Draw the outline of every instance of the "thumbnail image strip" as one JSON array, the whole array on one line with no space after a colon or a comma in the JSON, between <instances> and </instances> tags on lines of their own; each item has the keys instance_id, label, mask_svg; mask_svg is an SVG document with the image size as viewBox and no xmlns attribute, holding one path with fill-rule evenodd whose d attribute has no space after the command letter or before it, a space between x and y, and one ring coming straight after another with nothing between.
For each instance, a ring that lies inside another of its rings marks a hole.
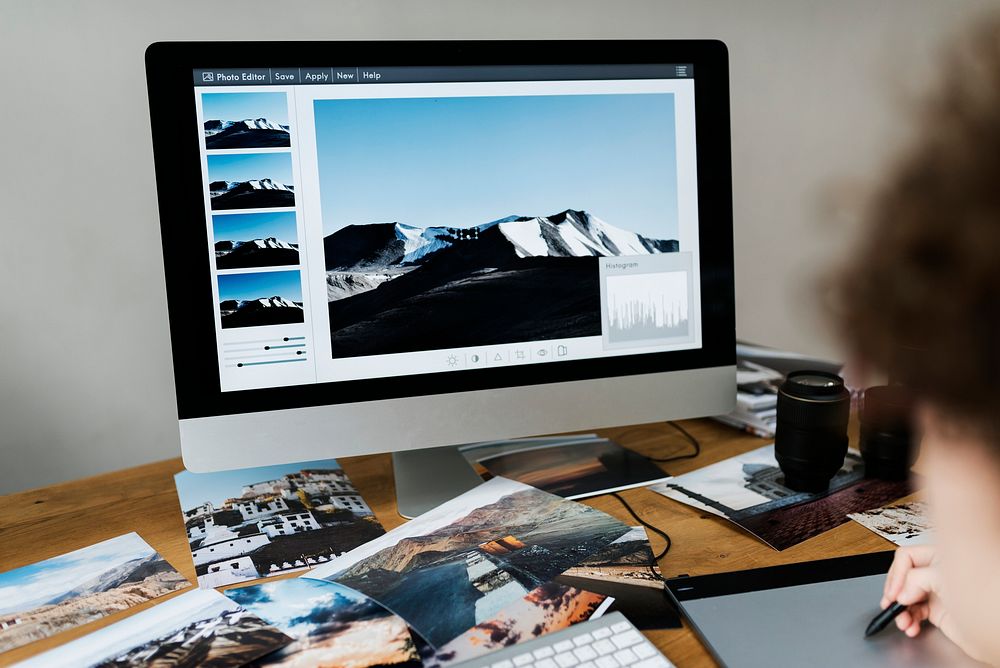
<instances>
[{"instance_id":1,"label":"thumbnail image strip","mask_svg":"<svg viewBox=\"0 0 1000 668\"><path fill-rule=\"evenodd\" d=\"M296 270L218 275L221 322L222 329L231 328L304 323L300 272Z\"/></svg>"},{"instance_id":2,"label":"thumbnail image strip","mask_svg":"<svg viewBox=\"0 0 1000 668\"><path fill-rule=\"evenodd\" d=\"M215 215L212 220L215 243L214 248L217 268L221 270L265 267L299 264L300 259L298 246L295 213L290 211Z\"/></svg>"},{"instance_id":3,"label":"thumbnail image strip","mask_svg":"<svg viewBox=\"0 0 1000 668\"><path fill-rule=\"evenodd\" d=\"M239 154L209 155L207 159L211 208L215 211L241 209L292 207L295 203L290 153L262 153L258 154Z\"/></svg>"},{"instance_id":4,"label":"thumbnail image strip","mask_svg":"<svg viewBox=\"0 0 1000 668\"><path fill-rule=\"evenodd\" d=\"M290 147L287 101L285 93L204 93L202 97L206 149L232 149Z\"/></svg>"}]
</instances>

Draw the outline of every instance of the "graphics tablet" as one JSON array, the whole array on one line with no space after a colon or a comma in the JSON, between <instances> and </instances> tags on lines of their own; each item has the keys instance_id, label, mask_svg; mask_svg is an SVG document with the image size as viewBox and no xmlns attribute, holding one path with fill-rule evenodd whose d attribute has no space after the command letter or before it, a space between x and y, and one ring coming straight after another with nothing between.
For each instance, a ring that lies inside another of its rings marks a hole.
<instances>
[{"instance_id":1,"label":"graphics tablet","mask_svg":"<svg viewBox=\"0 0 1000 668\"><path fill-rule=\"evenodd\" d=\"M711 575L670 579L666 585L690 624L720 664L734 668L769 666L851 667L864 668L869 666L917 668L979 666L936 629L927 626L917 639L908 638L893 626L868 640L863 637L866 626L877 613L886 571L892 562L893 552L886 552Z\"/></svg>"}]
</instances>

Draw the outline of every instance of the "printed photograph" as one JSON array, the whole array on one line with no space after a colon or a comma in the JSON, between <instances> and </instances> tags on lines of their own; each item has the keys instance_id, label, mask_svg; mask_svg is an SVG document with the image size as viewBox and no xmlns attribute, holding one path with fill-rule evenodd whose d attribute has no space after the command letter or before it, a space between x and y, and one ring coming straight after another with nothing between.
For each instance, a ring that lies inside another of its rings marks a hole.
<instances>
[{"instance_id":1,"label":"printed photograph","mask_svg":"<svg viewBox=\"0 0 1000 668\"><path fill-rule=\"evenodd\" d=\"M256 93L202 93L202 104L206 150L281 147L290 147L290 139L286 93Z\"/></svg>"},{"instance_id":2,"label":"printed photograph","mask_svg":"<svg viewBox=\"0 0 1000 668\"><path fill-rule=\"evenodd\" d=\"M314 104L333 358L600 335L602 318L598 261L602 257L647 255L680 251L673 94L318 100Z\"/></svg>"},{"instance_id":3,"label":"printed photograph","mask_svg":"<svg viewBox=\"0 0 1000 668\"><path fill-rule=\"evenodd\" d=\"M475 625L493 618L498 612L627 533L629 528L614 518L588 506L578 504L510 480L495 478L374 540L304 575L339 583L362 592L401 617L432 646L438 649Z\"/></svg>"},{"instance_id":4,"label":"printed photograph","mask_svg":"<svg viewBox=\"0 0 1000 668\"><path fill-rule=\"evenodd\" d=\"M865 478L863 461L857 451L848 451L843 468L832 478L828 491L821 493L798 492L785 487L783 475L775 459L772 444L654 485L650 489L667 497L727 519L744 529L775 549L783 550L847 522L849 514L895 501L913 492L909 481L890 481Z\"/></svg>"},{"instance_id":5,"label":"printed photograph","mask_svg":"<svg viewBox=\"0 0 1000 668\"><path fill-rule=\"evenodd\" d=\"M296 270L218 275L221 325L223 329L287 324L304 322L300 272Z\"/></svg>"},{"instance_id":6,"label":"printed photograph","mask_svg":"<svg viewBox=\"0 0 1000 668\"><path fill-rule=\"evenodd\" d=\"M136 533L129 533L75 551L0 574L0 653L81 625L150 600L190 586L189 582Z\"/></svg>"},{"instance_id":7,"label":"printed photograph","mask_svg":"<svg viewBox=\"0 0 1000 668\"><path fill-rule=\"evenodd\" d=\"M503 451L495 454L501 444L472 445L461 448L464 455L485 480L497 476L511 479L568 499L578 499L651 484L669 477L655 464L645 457L626 449L607 439L583 436L564 438L541 443L526 441L521 446L517 440L508 441Z\"/></svg>"},{"instance_id":8,"label":"printed photograph","mask_svg":"<svg viewBox=\"0 0 1000 668\"><path fill-rule=\"evenodd\" d=\"M295 203L290 153L260 153L256 154L240 154L208 155L207 160L211 208L216 211L223 210L292 207Z\"/></svg>"},{"instance_id":9,"label":"printed photograph","mask_svg":"<svg viewBox=\"0 0 1000 668\"><path fill-rule=\"evenodd\" d=\"M240 214L214 215L212 219L216 265L219 270L263 267L300 264L295 212L290 211Z\"/></svg>"},{"instance_id":10,"label":"printed photograph","mask_svg":"<svg viewBox=\"0 0 1000 668\"><path fill-rule=\"evenodd\" d=\"M525 597L502 610L494 617L479 624L442 647L425 665L430 668L461 663L508 646L527 641L602 615L614 600L606 596L554 583L547 583L529 592Z\"/></svg>"},{"instance_id":11,"label":"printed photograph","mask_svg":"<svg viewBox=\"0 0 1000 668\"><path fill-rule=\"evenodd\" d=\"M404 621L362 594L335 583L301 578L294 578L225 591L225 595L250 612L278 628L294 640L291 644L257 662L259 667L310 668L317 666L334 666L338 668L419 668L421 664L413 639Z\"/></svg>"},{"instance_id":12,"label":"printed photograph","mask_svg":"<svg viewBox=\"0 0 1000 668\"><path fill-rule=\"evenodd\" d=\"M931 542L930 526L927 515L927 503L913 501L850 514L851 519L885 539L899 546L919 545Z\"/></svg>"},{"instance_id":13,"label":"printed photograph","mask_svg":"<svg viewBox=\"0 0 1000 668\"><path fill-rule=\"evenodd\" d=\"M385 533L369 507L335 460L309 462L207 473L182 472L174 476L199 585L204 589L310 568L323 563Z\"/></svg>"},{"instance_id":14,"label":"printed photograph","mask_svg":"<svg viewBox=\"0 0 1000 668\"><path fill-rule=\"evenodd\" d=\"M193 590L52 650L38 655L19 665L25 668L62 668L66 666L85 666L89 668L237 668L288 645L292 639L216 591Z\"/></svg>"},{"instance_id":15,"label":"printed photograph","mask_svg":"<svg viewBox=\"0 0 1000 668\"><path fill-rule=\"evenodd\" d=\"M580 564L569 569L554 579L556 583L608 596L613 599L610 610L619 610L639 629L681 628L681 622L677 611L667 595L659 567L656 563L645 528L641 526L633 526L630 531Z\"/></svg>"}]
</instances>

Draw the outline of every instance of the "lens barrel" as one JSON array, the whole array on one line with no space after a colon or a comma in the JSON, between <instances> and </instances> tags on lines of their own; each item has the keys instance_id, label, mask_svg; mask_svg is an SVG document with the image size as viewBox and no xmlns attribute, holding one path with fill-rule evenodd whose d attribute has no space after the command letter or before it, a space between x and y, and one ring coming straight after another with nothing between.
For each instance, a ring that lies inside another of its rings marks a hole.
<instances>
[{"instance_id":1,"label":"lens barrel","mask_svg":"<svg viewBox=\"0 0 1000 668\"><path fill-rule=\"evenodd\" d=\"M911 419L913 402L912 395L908 389L899 385L871 387L865 390L862 398L860 414L860 452L865 463L866 477L893 480L907 479L917 451L914 446Z\"/></svg>"},{"instance_id":2,"label":"lens barrel","mask_svg":"<svg viewBox=\"0 0 1000 668\"><path fill-rule=\"evenodd\" d=\"M827 490L831 479L843 465L848 445L847 429L850 410L850 396L841 377L832 373L802 370L790 373L779 388L777 399L777 420L775 436L775 456L785 478L784 485L796 491L819 492Z\"/></svg>"}]
</instances>

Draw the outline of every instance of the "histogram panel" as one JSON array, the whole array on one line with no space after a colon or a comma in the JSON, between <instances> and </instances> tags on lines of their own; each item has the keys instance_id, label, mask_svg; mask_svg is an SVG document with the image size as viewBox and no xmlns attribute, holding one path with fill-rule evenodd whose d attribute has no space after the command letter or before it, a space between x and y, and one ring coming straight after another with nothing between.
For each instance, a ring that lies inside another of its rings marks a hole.
<instances>
[{"instance_id":1,"label":"histogram panel","mask_svg":"<svg viewBox=\"0 0 1000 668\"><path fill-rule=\"evenodd\" d=\"M687 337L689 332L688 277L685 271L606 276L606 324L609 343L618 343Z\"/></svg>"}]
</instances>

